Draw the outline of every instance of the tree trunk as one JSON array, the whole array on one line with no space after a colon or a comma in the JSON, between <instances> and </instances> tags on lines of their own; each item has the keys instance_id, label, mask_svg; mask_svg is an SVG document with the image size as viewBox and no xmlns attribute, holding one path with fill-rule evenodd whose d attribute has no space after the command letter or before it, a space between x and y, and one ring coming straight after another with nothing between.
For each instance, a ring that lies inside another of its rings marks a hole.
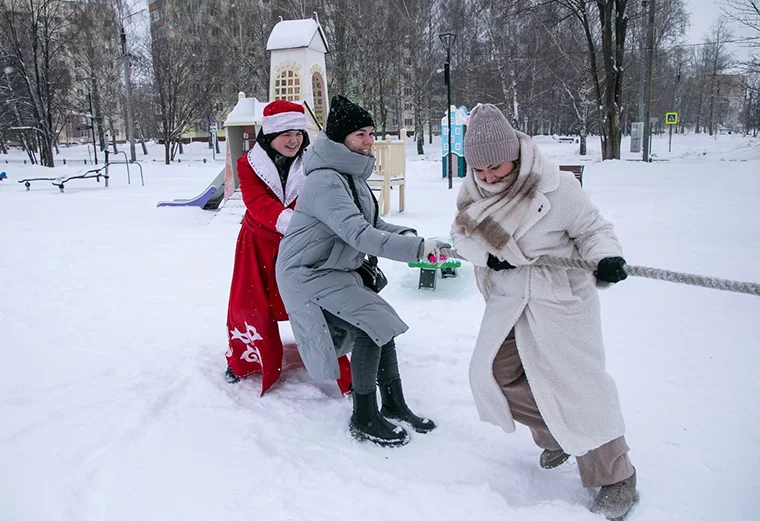
<instances>
[{"instance_id":1,"label":"tree trunk","mask_svg":"<svg viewBox=\"0 0 760 521\"><path fill-rule=\"evenodd\" d=\"M148 155L147 147L146 147L144 134L142 130L142 127L138 127L139 131L140 139L140 143L142 147L143 153L144 155Z\"/></svg>"},{"instance_id":2,"label":"tree trunk","mask_svg":"<svg viewBox=\"0 0 760 521\"><path fill-rule=\"evenodd\" d=\"M415 125L414 124L415 132L415 139L417 146L417 155L424 155L424 124L421 116L422 112L421 103L421 89L415 89L417 93L415 101L414 113Z\"/></svg>"},{"instance_id":3,"label":"tree trunk","mask_svg":"<svg viewBox=\"0 0 760 521\"><path fill-rule=\"evenodd\" d=\"M428 132L429 144L433 145L432 144L433 140L433 120L432 105L432 101L429 96L428 101Z\"/></svg>"},{"instance_id":4,"label":"tree trunk","mask_svg":"<svg viewBox=\"0 0 760 521\"><path fill-rule=\"evenodd\" d=\"M715 128L714 113L714 109L716 94L715 82L716 78L714 75L711 79L710 94L708 113L708 125L709 135L712 136L716 130Z\"/></svg>"},{"instance_id":5,"label":"tree trunk","mask_svg":"<svg viewBox=\"0 0 760 521\"><path fill-rule=\"evenodd\" d=\"M171 144L169 140L165 138L164 140L165 154L165 164L168 165L171 163Z\"/></svg>"},{"instance_id":6,"label":"tree trunk","mask_svg":"<svg viewBox=\"0 0 760 521\"><path fill-rule=\"evenodd\" d=\"M579 132L580 137L579 152L580 156L587 156L587 145L588 123L588 103L584 103L582 109L581 125Z\"/></svg>"}]
</instances>

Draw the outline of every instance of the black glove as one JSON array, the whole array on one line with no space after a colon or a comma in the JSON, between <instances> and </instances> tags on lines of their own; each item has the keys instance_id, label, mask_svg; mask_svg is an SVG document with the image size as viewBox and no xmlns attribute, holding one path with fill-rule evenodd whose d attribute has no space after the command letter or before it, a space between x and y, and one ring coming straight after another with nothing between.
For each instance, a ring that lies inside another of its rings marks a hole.
<instances>
[{"instance_id":1,"label":"black glove","mask_svg":"<svg viewBox=\"0 0 760 521\"><path fill-rule=\"evenodd\" d=\"M499 259L493 255L489 253L488 255L487 266L495 271L499 271L507 269L511 269L516 268L505 260L503 261Z\"/></svg>"},{"instance_id":2,"label":"black glove","mask_svg":"<svg viewBox=\"0 0 760 521\"><path fill-rule=\"evenodd\" d=\"M597 279L605 282L614 283L625 280L628 276L624 268L626 261L621 257L608 257L601 260L598 264L597 270L594 273Z\"/></svg>"}]
</instances>

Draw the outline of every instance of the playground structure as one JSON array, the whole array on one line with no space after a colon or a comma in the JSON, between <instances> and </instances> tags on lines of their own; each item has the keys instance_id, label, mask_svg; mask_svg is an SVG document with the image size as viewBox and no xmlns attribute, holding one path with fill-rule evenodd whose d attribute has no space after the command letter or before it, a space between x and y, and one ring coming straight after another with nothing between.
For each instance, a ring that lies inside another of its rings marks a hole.
<instances>
[{"instance_id":1,"label":"playground structure","mask_svg":"<svg viewBox=\"0 0 760 521\"><path fill-rule=\"evenodd\" d=\"M450 154L448 148L449 144L448 139L449 126L445 114L441 121L441 130L442 148L441 152L442 160L442 177L447 179L448 173L448 161L452 160L452 176L462 178L466 176L466 165L464 157L464 137L469 117L469 112L464 106L456 107L453 105L449 107L449 116L451 123L451 140L452 150Z\"/></svg>"},{"instance_id":2,"label":"playground structure","mask_svg":"<svg viewBox=\"0 0 760 521\"><path fill-rule=\"evenodd\" d=\"M0 172L0 181L7 179L7 175L6 172Z\"/></svg>"},{"instance_id":3,"label":"playground structure","mask_svg":"<svg viewBox=\"0 0 760 521\"><path fill-rule=\"evenodd\" d=\"M379 204L381 216L390 212L391 203L390 192L394 187L398 187L398 200L399 212L403 212L405 207L406 154L406 130L401 128L399 140L393 141L390 135L386 135L384 140L375 142L373 146L373 154L376 160L374 170L367 182L371 189L380 192Z\"/></svg>"},{"instance_id":4,"label":"playground structure","mask_svg":"<svg viewBox=\"0 0 760 521\"><path fill-rule=\"evenodd\" d=\"M316 14L312 19L281 21L274 26L267 43L267 50L271 52L269 94L270 100L282 99L303 104L307 120L307 131L313 141L324 125L329 108L327 86L325 79L325 54L330 50ZM269 102L247 97L240 91L236 104L225 120L226 144L225 169L195 198L158 202L157 207L193 206L208 210L216 210L222 205L229 206L226 201L240 199L237 160L254 146L263 121L263 109ZM368 182L372 190L379 191L379 207L383 216L391 211L391 190L398 189L399 212L405 210L406 153L405 146L406 131L402 129L399 140L393 140L388 136L373 145L373 153L376 159L374 171ZM229 208L234 214L238 210Z\"/></svg>"},{"instance_id":5,"label":"playground structure","mask_svg":"<svg viewBox=\"0 0 760 521\"><path fill-rule=\"evenodd\" d=\"M32 182L45 181L50 181L54 186L58 187L60 192L64 193L66 183L74 180L95 179L99 184L102 176L106 188L108 188L110 175L109 168L115 165L126 165L128 184L131 184L130 164L139 166L140 171L141 183L144 187L144 179L142 165L137 161L130 163L127 159L126 152L119 152L116 154L123 154L125 159L124 162L114 162L110 161L110 155L115 153L110 153L106 149L105 154L105 165L72 175L67 176L49 177L31 177L18 180L17 182L25 185L27 191L30 191Z\"/></svg>"},{"instance_id":6,"label":"playground structure","mask_svg":"<svg viewBox=\"0 0 760 521\"><path fill-rule=\"evenodd\" d=\"M224 196L225 176L225 169L222 169L215 179L197 196L189 199L176 199L172 201L161 201L157 203L156 207L198 207L207 210L213 210L218 208Z\"/></svg>"},{"instance_id":7,"label":"playground structure","mask_svg":"<svg viewBox=\"0 0 760 521\"><path fill-rule=\"evenodd\" d=\"M461 261L456 259L449 259L444 261L436 263L424 262L425 261L407 263L410 268L420 268L420 272L418 284L418 289L436 289L437 275L438 270L440 270L442 279L457 277L458 273L458 268L461 267Z\"/></svg>"}]
</instances>

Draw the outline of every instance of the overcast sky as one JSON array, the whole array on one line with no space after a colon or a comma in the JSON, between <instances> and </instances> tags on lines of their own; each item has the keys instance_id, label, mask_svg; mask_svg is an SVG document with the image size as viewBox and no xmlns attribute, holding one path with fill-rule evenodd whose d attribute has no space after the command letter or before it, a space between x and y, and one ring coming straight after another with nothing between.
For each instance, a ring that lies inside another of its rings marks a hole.
<instances>
[{"instance_id":1,"label":"overcast sky","mask_svg":"<svg viewBox=\"0 0 760 521\"><path fill-rule=\"evenodd\" d=\"M691 28L687 34L687 38L690 43L700 43L705 34L709 32L710 26L716 22L722 13L718 0L686 0L687 7L691 12Z\"/></svg>"},{"instance_id":2,"label":"overcast sky","mask_svg":"<svg viewBox=\"0 0 760 521\"><path fill-rule=\"evenodd\" d=\"M721 6L725 4L723 0L686 0L687 7L691 12L691 27L686 36L689 43L701 43L705 36L710 31L710 27L715 23L722 14ZM735 43L731 43L729 46L737 59L747 59L748 55L748 50ZM736 37L745 36L749 35L750 31L746 28L739 25L735 22L729 22L729 27Z\"/></svg>"}]
</instances>

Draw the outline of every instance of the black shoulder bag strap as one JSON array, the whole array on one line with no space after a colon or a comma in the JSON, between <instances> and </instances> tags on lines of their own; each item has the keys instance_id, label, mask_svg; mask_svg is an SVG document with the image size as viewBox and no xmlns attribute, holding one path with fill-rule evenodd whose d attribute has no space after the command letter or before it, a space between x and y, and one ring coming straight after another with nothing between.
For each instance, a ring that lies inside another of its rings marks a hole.
<instances>
[{"instance_id":1,"label":"black shoulder bag strap","mask_svg":"<svg viewBox=\"0 0 760 521\"><path fill-rule=\"evenodd\" d=\"M363 216L361 204L359 200L354 179L351 175L342 174L346 178L355 203L359 211ZM370 188L370 193L374 202L375 210L373 226L376 227L377 225L379 210L378 202L371 189ZM367 255L366 263L367 261L373 268L377 266L378 262L378 257L371 255Z\"/></svg>"},{"instance_id":2,"label":"black shoulder bag strap","mask_svg":"<svg viewBox=\"0 0 760 521\"><path fill-rule=\"evenodd\" d=\"M349 185L349 187L355 203L361 214L362 212L362 207L359 200L354 179L351 175L342 174L346 179ZM375 212L373 220L373 226L376 227L377 225L379 211L379 207L378 202L371 189L370 188L370 193L372 197L374 204L375 208Z\"/></svg>"}]
</instances>

